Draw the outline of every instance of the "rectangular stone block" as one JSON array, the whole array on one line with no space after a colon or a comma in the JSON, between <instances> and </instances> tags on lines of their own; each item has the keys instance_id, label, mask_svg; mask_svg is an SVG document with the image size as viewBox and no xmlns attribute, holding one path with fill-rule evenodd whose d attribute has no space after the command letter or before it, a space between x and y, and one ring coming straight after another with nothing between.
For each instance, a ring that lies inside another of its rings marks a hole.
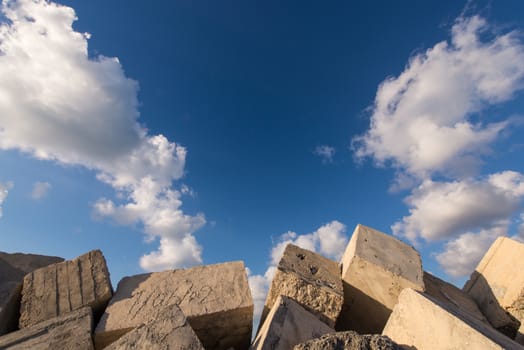
<instances>
[{"instance_id":1,"label":"rectangular stone block","mask_svg":"<svg viewBox=\"0 0 524 350\"><path fill-rule=\"evenodd\" d=\"M154 318L127 333L116 341L110 344L105 350L132 350L137 349L160 350L204 350L204 349L199 339L187 321L185 316L178 306L174 304L161 309L163 310Z\"/></svg>"},{"instance_id":2,"label":"rectangular stone block","mask_svg":"<svg viewBox=\"0 0 524 350\"><path fill-rule=\"evenodd\" d=\"M90 350L94 349L91 335L93 328L93 323L92 312L89 307L85 307L39 323L34 325L8 334L0 337L0 349L19 350L47 350L51 349L70 350Z\"/></svg>"},{"instance_id":3,"label":"rectangular stone block","mask_svg":"<svg viewBox=\"0 0 524 350\"><path fill-rule=\"evenodd\" d=\"M101 349L136 327L146 322L167 307L174 304L179 306L187 318L189 323L206 349L214 349L225 350L229 348L244 349L249 346L252 331L253 305L244 264L239 262L202 266L184 269L138 275L124 278L119 282L116 292L95 330L95 347Z\"/></svg>"},{"instance_id":4,"label":"rectangular stone block","mask_svg":"<svg viewBox=\"0 0 524 350\"><path fill-rule=\"evenodd\" d=\"M97 320L112 296L112 288L105 259L100 250L95 250L71 260L59 263L35 270L24 277L20 313L19 327L24 328L86 306L91 306L94 316Z\"/></svg>"},{"instance_id":5,"label":"rectangular stone block","mask_svg":"<svg viewBox=\"0 0 524 350\"><path fill-rule=\"evenodd\" d=\"M398 303L395 307L384 329L383 334L389 337L396 343L409 349L426 350L452 349L459 350L482 349L524 349L523 347L484 323L459 309L452 309L447 305L425 294L407 288L402 291L399 297Z\"/></svg>"},{"instance_id":6,"label":"rectangular stone block","mask_svg":"<svg viewBox=\"0 0 524 350\"><path fill-rule=\"evenodd\" d=\"M311 339L317 338L328 333L335 331L292 299L285 296L278 296L260 329L249 350L287 350L291 349L296 345Z\"/></svg>"},{"instance_id":7,"label":"rectangular stone block","mask_svg":"<svg viewBox=\"0 0 524 350\"><path fill-rule=\"evenodd\" d=\"M18 329L20 302L23 278L28 273L38 268L51 264L63 261L64 259L58 257L29 254L0 252L0 335L13 331Z\"/></svg>"},{"instance_id":8,"label":"rectangular stone block","mask_svg":"<svg viewBox=\"0 0 524 350\"><path fill-rule=\"evenodd\" d=\"M410 288L424 292L423 272L421 260L417 251L412 247L389 235L359 224L355 229L341 261L344 293L344 306L336 325L337 330L354 330L362 334L372 334L381 333L393 308L397 303L400 292L405 288Z\"/></svg>"},{"instance_id":9,"label":"rectangular stone block","mask_svg":"<svg viewBox=\"0 0 524 350\"><path fill-rule=\"evenodd\" d=\"M328 325L333 328L343 304L343 293L342 282L340 278L340 269L337 263L312 252L292 244L288 244L278 265L270 287L260 321L260 327L264 322L266 317L280 295L289 297L300 303L306 309Z\"/></svg>"}]
</instances>

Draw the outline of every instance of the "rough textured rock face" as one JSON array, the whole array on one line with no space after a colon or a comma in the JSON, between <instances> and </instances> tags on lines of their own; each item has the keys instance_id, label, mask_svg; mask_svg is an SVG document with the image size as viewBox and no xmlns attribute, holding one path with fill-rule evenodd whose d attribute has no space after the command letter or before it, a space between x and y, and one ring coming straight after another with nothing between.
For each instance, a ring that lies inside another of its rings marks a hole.
<instances>
[{"instance_id":1,"label":"rough textured rock face","mask_svg":"<svg viewBox=\"0 0 524 350\"><path fill-rule=\"evenodd\" d=\"M160 350L204 350L203 346L195 333L187 321L185 316L177 305L171 305L163 309L163 310L157 317L127 333L116 341L104 349L107 350L128 350L137 349Z\"/></svg>"},{"instance_id":2,"label":"rough textured rock face","mask_svg":"<svg viewBox=\"0 0 524 350\"><path fill-rule=\"evenodd\" d=\"M21 329L86 306L90 306L93 310L95 317L103 311L112 295L112 289L108 271L104 257L99 250L95 250L71 260L55 264L33 271L25 276L23 283L19 325Z\"/></svg>"},{"instance_id":3,"label":"rough textured rock face","mask_svg":"<svg viewBox=\"0 0 524 350\"><path fill-rule=\"evenodd\" d=\"M476 301L480 309L492 325L503 333L523 343L524 325L519 331L519 327L524 321L524 272L524 244L506 237L498 237L478 265L463 289L468 294Z\"/></svg>"},{"instance_id":4,"label":"rough textured rock face","mask_svg":"<svg viewBox=\"0 0 524 350\"><path fill-rule=\"evenodd\" d=\"M338 264L315 253L298 247L292 244L288 244L279 263L269 290L260 322L261 326L279 295L287 296L295 300L329 326L333 328L343 304L343 291Z\"/></svg>"},{"instance_id":5,"label":"rough textured rock face","mask_svg":"<svg viewBox=\"0 0 524 350\"><path fill-rule=\"evenodd\" d=\"M142 324L162 311L166 307L174 304L179 306L188 319L189 323L206 349L227 349L231 347L241 349L249 347L252 329L253 303L243 262L231 262L222 264L199 266L193 268L138 275L124 278L119 282L117 290L101 319L95 331L95 344L98 349L108 345L133 328Z\"/></svg>"},{"instance_id":6,"label":"rough textured rock face","mask_svg":"<svg viewBox=\"0 0 524 350\"><path fill-rule=\"evenodd\" d=\"M250 349L253 350L285 350L292 349L294 345L320 336L327 333L334 332L334 330L326 325L296 302L290 298L283 296L279 296L276 300L264 323L261 327Z\"/></svg>"},{"instance_id":7,"label":"rough textured rock face","mask_svg":"<svg viewBox=\"0 0 524 350\"><path fill-rule=\"evenodd\" d=\"M360 333L376 334L381 332L398 300L398 296L404 288L410 288L424 292L423 274L420 256L415 249L391 236L362 225L357 225L342 259L342 275L344 291L344 306L336 325L337 330L355 330Z\"/></svg>"},{"instance_id":8,"label":"rough textured rock face","mask_svg":"<svg viewBox=\"0 0 524 350\"><path fill-rule=\"evenodd\" d=\"M0 335L17 329L18 324L19 308L23 277L28 273L36 269L55 263L63 261L64 259L57 257L17 253L12 254L3 252L0 252Z\"/></svg>"},{"instance_id":9,"label":"rough textured rock face","mask_svg":"<svg viewBox=\"0 0 524 350\"><path fill-rule=\"evenodd\" d=\"M469 314L480 321L490 325L489 323L480 310L475 302L470 296L460 289L424 271L424 282L426 290L425 293L445 304L450 308L458 312L468 313Z\"/></svg>"},{"instance_id":10,"label":"rough textured rock face","mask_svg":"<svg viewBox=\"0 0 524 350\"><path fill-rule=\"evenodd\" d=\"M92 311L88 306L57 317L0 337L0 349L21 350L47 350L51 349L70 350L90 350L94 349L91 336L93 325Z\"/></svg>"},{"instance_id":11,"label":"rough textured rock face","mask_svg":"<svg viewBox=\"0 0 524 350\"><path fill-rule=\"evenodd\" d=\"M454 349L458 350L481 349L524 349L523 347L509 338L499 333L498 331L466 313L450 308L445 304L424 294L408 288L403 290L395 307L382 333L401 346L412 347L418 350Z\"/></svg>"},{"instance_id":12,"label":"rough textured rock face","mask_svg":"<svg viewBox=\"0 0 524 350\"><path fill-rule=\"evenodd\" d=\"M319 338L308 341L295 346L293 350L401 350L401 347L399 346L386 336L378 335L361 335L353 331L348 331L344 332L340 332L327 334Z\"/></svg>"}]
</instances>

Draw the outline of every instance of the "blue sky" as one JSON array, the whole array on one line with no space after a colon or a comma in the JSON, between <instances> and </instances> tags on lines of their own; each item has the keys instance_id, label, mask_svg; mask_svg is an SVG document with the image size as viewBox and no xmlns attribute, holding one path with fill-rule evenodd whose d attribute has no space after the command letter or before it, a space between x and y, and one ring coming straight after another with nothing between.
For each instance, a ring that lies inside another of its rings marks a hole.
<instances>
[{"instance_id":1,"label":"blue sky","mask_svg":"<svg viewBox=\"0 0 524 350\"><path fill-rule=\"evenodd\" d=\"M273 268L285 243L293 242L337 259L357 222L380 230L415 245L422 255L424 268L460 285L496 236L524 237L522 201L524 197L523 130L524 96L524 4L521 0L467 1L338 2L270 1L161 1L155 2L107 0L44 2L45 1L2 1L0 47L0 248L7 252L24 251L70 258L99 247L105 254L115 284L122 276L153 270L242 259L249 268L255 300L263 299Z\"/></svg>"}]
</instances>

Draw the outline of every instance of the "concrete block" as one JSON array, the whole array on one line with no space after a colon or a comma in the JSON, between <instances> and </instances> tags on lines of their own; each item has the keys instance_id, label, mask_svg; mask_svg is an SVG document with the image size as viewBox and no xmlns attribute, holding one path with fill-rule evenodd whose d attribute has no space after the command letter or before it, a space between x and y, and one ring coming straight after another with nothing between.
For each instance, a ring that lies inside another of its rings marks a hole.
<instances>
[{"instance_id":1,"label":"concrete block","mask_svg":"<svg viewBox=\"0 0 524 350\"><path fill-rule=\"evenodd\" d=\"M501 332L511 337L516 337L521 341L523 332L519 328L524 319L524 244L506 237L498 237L480 262L471 276L462 289L473 298L490 323Z\"/></svg>"},{"instance_id":2,"label":"concrete block","mask_svg":"<svg viewBox=\"0 0 524 350\"><path fill-rule=\"evenodd\" d=\"M407 288L402 291L399 297L398 303L395 307L384 329L383 334L389 337L398 344L407 348L414 348L418 350L425 350L454 349L459 350L482 349L524 349L522 346L498 332L498 331L459 309L450 308L448 304L443 303L425 294Z\"/></svg>"},{"instance_id":3,"label":"concrete block","mask_svg":"<svg viewBox=\"0 0 524 350\"><path fill-rule=\"evenodd\" d=\"M0 349L19 350L46 350L50 349L57 350L90 350L94 349L91 336L93 328L93 321L91 308L85 307L42 322L26 328L16 331L0 337Z\"/></svg>"},{"instance_id":4,"label":"concrete block","mask_svg":"<svg viewBox=\"0 0 524 350\"><path fill-rule=\"evenodd\" d=\"M137 327L106 347L105 350L128 350L137 349L160 350L204 350L203 346L195 333L187 321L185 316L178 306L173 304L162 309L162 312L148 322Z\"/></svg>"},{"instance_id":5,"label":"concrete block","mask_svg":"<svg viewBox=\"0 0 524 350\"><path fill-rule=\"evenodd\" d=\"M189 323L206 349L244 349L249 346L252 332L253 304L244 265L241 261L220 264L194 267L189 269L184 269L138 275L124 278L119 282L116 292L95 330L95 347L101 349L132 329L148 321L152 315L173 304L178 305L186 316Z\"/></svg>"},{"instance_id":6,"label":"concrete block","mask_svg":"<svg viewBox=\"0 0 524 350\"><path fill-rule=\"evenodd\" d=\"M251 346L250 350L287 350L298 344L311 339L317 338L327 333L334 332L334 329L328 326L292 299L285 296L279 296L275 301L272 308L266 318Z\"/></svg>"},{"instance_id":7,"label":"concrete block","mask_svg":"<svg viewBox=\"0 0 524 350\"><path fill-rule=\"evenodd\" d=\"M92 309L96 320L102 312L113 294L106 262L100 250L95 250L71 260L59 263L35 270L24 277L20 313L19 327L24 328L83 307L89 305Z\"/></svg>"},{"instance_id":8,"label":"concrete block","mask_svg":"<svg viewBox=\"0 0 524 350\"><path fill-rule=\"evenodd\" d=\"M294 299L310 312L328 325L333 328L343 305L343 290L340 275L340 269L337 263L305 249L300 248L292 244L288 244L278 265L270 287L260 321L260 325L264 324L265 319L279 296L283 295Z\"/></svg>"},{"instance_id":9,"label":"concrete block","mask_svg":"<svg viewBox=\"0 0 524 350\"><path fill-rule=\"evenodd\" d=\"M337 332L324 335L319 338L310 340L306 342L296 345L292 350L401 350L401 347L392 341L389 337L380 335L361 335L354 331L346 331L344 332Z\"/></svg>"},{"instance_id":10,"label":"concrete block","mask_svg":"<svg viewBox=\"0 0 524 350\"><path fill-rule=\"evenodd\" d=\"M341 262L342 266L342 276L344 291L344 306L336 325L337 331L354 330L362 334L376 334L381 332L398 300L398 296L404 288L410 288L424 292L423 272L420 256L414 248L391 236L362 225L357 225L352 235Z\"/></svg>"},{"instance_id":11,"label":"concrete block","mask_svg":"<svg viewBox=\"0 0 524 350\"><path fill-rule=\"evenodd\" d=\"M36 269L65 260L58 257L38 255L33 254L11 253L0 252L0 335L13 331L18 329L20 302L23 278L28 273Z\"/></svg>"},{"instance_id":12,"label":"concrete block","mask_svg":"<svg viewBox=\"0 0 524 350\"><path fill-rule=\"evenodd\" d=\"M491 325L480 310L474 300L465 292L453 285L444 281L437 277L432 275L428 272L424 272L425 293L430 296L447 305L447 307L458 312L467 313L487 325L491 326Z\"/></svg>"}]
</instances>

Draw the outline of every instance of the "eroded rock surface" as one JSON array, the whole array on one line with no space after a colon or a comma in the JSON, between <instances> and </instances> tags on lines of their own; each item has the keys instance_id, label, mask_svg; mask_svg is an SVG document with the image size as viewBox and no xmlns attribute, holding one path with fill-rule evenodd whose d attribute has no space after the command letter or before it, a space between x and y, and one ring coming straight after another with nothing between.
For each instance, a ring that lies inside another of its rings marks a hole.
<instances>
[{"instance_id":1,"label":"eroded rock surface","mask_svg":"<svg viewBox=\"0 0 524 350\"><path fill-rule=\"evenodd\" d=\"M361 335L353 331L347 331L323 335L319 338L308 341L295 346L293 350L401 350L401 347L392 341L389 337L380 335Z\"/></svg>"},{"instance_id":2,"label":"eroded rock surface","mask_svg":"<svg viewBox=\"0 0 524 350\"><path fill-rule=\"evenodd\" d=\"M72 260L50 265L36 270L26 275L23 283L19 325L21 329L69 312L89 305L93 311L96 320L102 312L113 294L105 259L100 250L94 250Z\"/></svg>"},{"instance_id":3,"label":"eroded rock surface","mask_svg":"<svg viewBox=\"0 0 524 350\"><path fill-rule=\"evenodd\" d=\"M288 244L278 265L269 290L260 322L261 326L270 310L280 295L287 296L297 301L305 308L328 325L333 328L343 305L343 293L342 282L340 278L340 269L337 263L305 249L300 248L292 244Z\"/></svg>"}]
</instances>

